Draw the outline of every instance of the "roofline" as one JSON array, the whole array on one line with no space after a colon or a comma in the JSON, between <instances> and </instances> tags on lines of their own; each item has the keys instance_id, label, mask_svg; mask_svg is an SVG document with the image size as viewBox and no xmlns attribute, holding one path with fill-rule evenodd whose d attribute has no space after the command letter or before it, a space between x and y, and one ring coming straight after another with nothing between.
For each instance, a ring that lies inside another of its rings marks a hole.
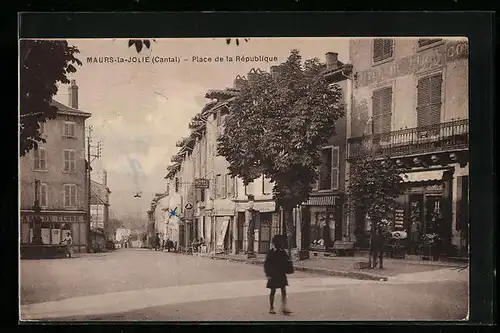
<instances>
[{"instance_id":1,"label":"roofline","mask_svg":"<svg viewBox=\"0 0 500 333\"><path fill-rule=\"evenodd\" d=\"M52 99L50 103L52 105L58 108L58 114L67 115L78 116L82 117L87 118L91 117L91 113L86 112L76 109L73 108L64 104L53 99Z\"/></svg>"}]
</instances>

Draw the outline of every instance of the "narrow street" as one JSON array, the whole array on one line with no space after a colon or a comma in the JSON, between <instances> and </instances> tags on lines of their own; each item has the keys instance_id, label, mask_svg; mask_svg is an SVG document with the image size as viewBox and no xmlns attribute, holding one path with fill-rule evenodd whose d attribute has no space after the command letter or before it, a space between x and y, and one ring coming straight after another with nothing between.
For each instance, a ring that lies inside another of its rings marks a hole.
<instances>
[{"instance_id":1,"label":"narrow street","mask_svg":"<svg viewBox=\"0 0 500 333\"><path fill-rule=\"evenodd\" d=\"M200 257L138 249L121 249L111 253L87 254L71 259L21 260L21 320L34 320L86 321L90 320L193 321L258 321L285 320L298 321L389 320L460 320L466 318L468 306L468 270L458 271L445 268L433 272L399 275L385 282L360 280L322 276L301 272L289 276L289 305L293 312L291 316L275 315L268 314L268 291L265 287L265 277L261 266L227 262ZM278 290L275 305L279 310L280 298Z\"/></svg>"}]
</instances>

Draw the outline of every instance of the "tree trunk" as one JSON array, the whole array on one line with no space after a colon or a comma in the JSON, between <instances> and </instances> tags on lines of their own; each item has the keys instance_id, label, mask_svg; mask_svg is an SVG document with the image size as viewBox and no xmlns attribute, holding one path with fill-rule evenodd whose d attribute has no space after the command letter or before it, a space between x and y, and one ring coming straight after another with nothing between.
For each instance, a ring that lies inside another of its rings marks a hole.
<instances>
[{"instance_id":1,"label":"tree trunk","mask_svg":"<svg viewBox=\"0 0 500 333\"><path fill-rule=\"evenodd\" d=\"M293 207L284 207L284 215L286 230L286 235L288 254L291 255L291 250L294 244L294 227L295 229L293 218Z\"/></svg>"}]
</instances>

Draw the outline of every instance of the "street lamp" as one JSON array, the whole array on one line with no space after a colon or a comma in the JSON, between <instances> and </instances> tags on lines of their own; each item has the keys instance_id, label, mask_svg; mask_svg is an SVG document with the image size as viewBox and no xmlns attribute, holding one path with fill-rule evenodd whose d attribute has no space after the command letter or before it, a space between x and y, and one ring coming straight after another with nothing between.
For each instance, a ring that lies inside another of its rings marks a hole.
<instances>
[{"instance_id":1,"label":"street lamp","mask_svg":"<svg viewBox=\"0 0 500 333\"><path fill-rule=\"evenodd\" d=\"M246 255L247 253L247 258L256 258L256 255L254 251L254 236L255 220L254 199L254 195L250 194L246 196L248 197L247 209L249 215L248 219L247 226L247 240L248 242Z\"/></svg>"}]
</instances>

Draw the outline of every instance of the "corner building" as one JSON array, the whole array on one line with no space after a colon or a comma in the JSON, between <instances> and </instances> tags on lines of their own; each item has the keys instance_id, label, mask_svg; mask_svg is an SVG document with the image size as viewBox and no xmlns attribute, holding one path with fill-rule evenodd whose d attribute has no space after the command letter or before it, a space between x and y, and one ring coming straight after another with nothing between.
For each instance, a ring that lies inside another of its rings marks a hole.
<instances>
[{"instance_id":1,"label":"corner building","mask_svg":"<svg viewBox=\"0 0 500 333\"><path fill-rule=\"evenodd\" d=\"M403 175L406 193L397 199L396 215L391 217L393 226L409 231L413 221L420 222L422 234L438 233L442 241L441 253L450 256L467 256L469 227L468 208L468 193L469 157L468 150L468 43L466 39L442 39L406 38L384 39L361 38L350 40L350 59L353 66L353 80L352 109L348 117L348 162L369 155L378 158L391 157L400 165L405 165L409 171ZM349 217L353 222L358 245L366 246L366 227L364 218L359 213Z\"/></svg>"}]
</instances>

